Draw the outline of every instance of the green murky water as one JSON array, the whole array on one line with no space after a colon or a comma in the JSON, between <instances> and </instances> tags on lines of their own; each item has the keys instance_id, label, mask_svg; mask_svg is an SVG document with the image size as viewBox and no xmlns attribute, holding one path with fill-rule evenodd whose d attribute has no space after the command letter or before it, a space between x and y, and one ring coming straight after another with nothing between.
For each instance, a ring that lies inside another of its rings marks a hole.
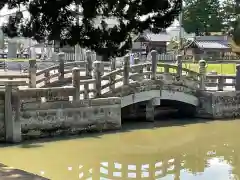
<instances>
[{"instance_id":1,"label":"green murky water","mask_svg":"<svg viewBox=\"0 0 240 180\"><path fill-rule=\"evenodd\" d=\"M147 179L152 180L156 179L167 180L229 180L238 179L240 176L240 120L190 123L191 121L182 122L184 121L174 121L150 123L136 123L124 125L123 131L114 133L92 135L64 140L56 139L46 142L41 142L27 143L18 146L4 147L0 147L0 162L4 164L18 168L44 176L54 180L73 180L82 179L105 180L109 179L113 180L138 179Z\"/></svg>"}]
</instances>

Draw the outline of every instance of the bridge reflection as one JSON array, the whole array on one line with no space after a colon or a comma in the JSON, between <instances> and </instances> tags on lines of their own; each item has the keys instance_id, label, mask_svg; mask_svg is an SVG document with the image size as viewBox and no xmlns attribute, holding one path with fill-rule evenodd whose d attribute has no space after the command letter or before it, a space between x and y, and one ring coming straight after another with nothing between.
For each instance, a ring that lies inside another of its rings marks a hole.
<instances>
[{"instance_id":1,"label":"bridge reflection","mask_svg":"<svg viewBox=\"0 0 240 180\"><path fill-rule=\"evenodd\" d=\"M182 154L178 156L175 156L154 161L150 158L143 157L143 159L139 156L140 160L135 159L135 157L129 157L129 159L123 162L113 161L103 161L96 164L91 167L82 165L79 166L80 173L79 174L79 179L99 179L103 180L132 179L142 179L161 180L165 179L180 180L182 176L203 176L199 178L213 179L209 176L204 174L204 172L209 171L215 171L212 169L218 169L217 173L211 172L210 175L227 176L222 178L228 180L238 179L240 171L239 167L239 157L233 159L234 154L236 155L235 151L230 148L225 147L225 150L229 149L228 152L214 151L196 152L196 154ZM228 153L227 157L222 155ZM223 170L227 172L219 172Z\"/></svg>"}]
</instances>

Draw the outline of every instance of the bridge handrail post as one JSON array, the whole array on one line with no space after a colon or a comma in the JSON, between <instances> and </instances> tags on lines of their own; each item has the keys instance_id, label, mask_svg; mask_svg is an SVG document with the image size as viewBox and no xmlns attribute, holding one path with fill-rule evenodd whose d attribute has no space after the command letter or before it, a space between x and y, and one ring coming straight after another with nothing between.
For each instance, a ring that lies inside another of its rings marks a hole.
<instances>
[{"instance_id":1,"label":"bridge handrail post","mask_svg":"<svg viewBox=\"0 0 240 180\"><path fill-rule=\"evenodd\" d=\"M94 90L95 90L94 97L96 98L100 96L101 96L101 74L102 74L101 70L103 65L101 61L96 61L92 64L94 64L94 79L96 80Z\"/></svg>"},{"instance_id":2,"label":"bridge handrail post","mask_svg":"<svg viewBox=\"0 0 240 180\"><path fill-rule=\"evenodd\" d=\"M182 75L182 62L183 56L179 54L178 56L177 54L177 77L180 79Z\"/></svg>"},{"instance_id":3,"label":"bridge handrail post","mask_svg":"<svg viewBox=\"0 0 240 180\"><path fill-rule=\"evenodd\" d=\"M152 62L152 66L151 71L152 69L152 74L151 78L152 80L156 80L157 66L157 51L156 50L152 50L151 53L152 60L151 58Z\"/></svg>"},{"instance_id":4,"label":"bridge handrail post","mask_svg":"<svg viewBox=\"0 0 240 180\"><path fill-rule=\"evenodd\" d=\"M134 64L139 64L140 62L140 61L139 57L135 57L134 60Z\"/></svg>"},{"instance_id":5,"label":"bridge handrail post","mask_svg":"<svg viewBox=\"0 0 240 180\"><path fill-rule=\"evenodd\" d=\"M124 77L123 81L123 85L129 85L129 79L130 65L130 57L131 56L127 55L125 57L124 55L124 60L123 75L123 79Z\"/></svg>"},{"instance_id":6,"label":"bridge handrail post","mask_svg":"<svg viewBox=\"0 0 240 180\"><path fill-rule=\"evenodd\" d=\"M73 96L73 100L76 101L80 100L80 68L76 67L75 66L72 70L72 84L75 89L75 92Z\"/></svg>"},{"instance_id":7,"label":"bridge handrail post","mask_svg":"<svg viewBox=\"0 0 240 180\"><path fill-rule=\"evenodd\" d=\"M224 77L223 76L219 76L218 79L218 89L217 90L219 91L223 91L225 81L226 81Z\"/></svg>"},{"instance_id":8,"label":"bridge handrail post","mask_svg":"<svg viewBox=\"0 0 240 180\"><path fill-rule=\"evenodd\" d=\"M236 76L235 85L235 89L236 91L240 91L240 65L236 65Z\"/></svg>"},{"instance_id":9,"label":"bridge handrail post","mask_svg":"<svg viewBox=\"0 0 240 180\"><path fill-rule=\"evenodd\" d=\"M29 62L29 88L36 88L36 74L37 68L36 63L36 59L30 59Z\"/></svg>"},{"instance_id":10,"label":"bridge handrail post","mask_svg":"<svg viewBox=\"0 0 240 180\"><path fill-rule=\"evenodd\" d=\"M139 67L136 69L136 73L138 73L138 76L136 77L136 81L142 81L144 77L143 76L143 67ZM140 64L140 60L139 57L135 57L134 60L134 64Z\"/></svg>"},{"instance_id":11,"label":"bridge handrail post","mask_svg":"<svg viewBox=\"0 0 240 180\"><path fill-rule=\"evenodd\" d=\"M206 61L204 60L200 60L199 62L199 66L200 80L200 90L205 90L205 86L206 76Z\"/></svg>"},{"instance_id":12,"label":"bridge handrail post","mask_svg":"<svg viewBox=\"0 0 240 180\"><path fill-rule=\"evenodd\" d=\"M89 49L86 53L86 58L87 62L86 67L86 76L92 77L90 76L92 76L93 66L93 59L91 55L92 55L90 50Z\"/></svg>"},{"instance_id":13,"label":"bridge handrail post","mask_svg":"<svg viewBox=\"0 0 240 180\"><path fill-rule=\"evenodd\" d=\"M59 67L58 71L59 75L59 80L65 79L64 78L64 67L65 57L65 53L61 52L59 53L58 54Z\"/></svg>"},{"instance_id":14,"label":"bridge handrail post","mask_svg":"<svg viewBox=\"0 0 240 180\"><path fill-rule=\"evenodd\" d=\"M115 87L115 84L116 74L113 74L111 75L109 80L111 85L110 86L110 90L113 91L114 91ZM111 71L117 70L116 69L116 58L111 58L111 65L110 63Z\"/></svg>"},{"instance_id":15,"label":"bridge handrail post","mask_svg":"<svg viewBox=\"0 0 240 180\"><path fill-rule=\"evenodd\" d=\"M7 142L14 143L21 142L22 138L21 131L21 126L19 113L20 107L20 100L18 94L19 93L15 91L15 93L13 92L14 90L12 89L17 89L17 85L13 82L13 83L10 82L5 85L5 113L4 111L5 119L5 133L6 137L5 138ZM14 106L15 112L15 114L13 110L12 106Z\"/></svg>"}]
</instances>

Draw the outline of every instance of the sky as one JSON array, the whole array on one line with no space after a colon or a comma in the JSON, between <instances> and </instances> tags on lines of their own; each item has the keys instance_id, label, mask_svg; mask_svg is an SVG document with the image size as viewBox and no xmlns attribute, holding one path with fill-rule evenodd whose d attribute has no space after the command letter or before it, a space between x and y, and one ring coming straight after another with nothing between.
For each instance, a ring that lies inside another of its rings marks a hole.
<instances>
[{"instance_id":1,"label":"sky","mask_svg":"<svg viewBox=\"0 0 240 180\"><path fill-rule=\"evenodd\" d=\"M4 22L5 20L6 22L7 16L3 17L1 17L7 14L13 13L17 11L17 9L15 9L9 10L6 5L4 8L0 10L0 27ZM26 17L28 16L28 12L23 12L23 16ZM21 7L23 8L20 8L20 10L24 10L26 8Z\"/></svg>"}]
</instances>

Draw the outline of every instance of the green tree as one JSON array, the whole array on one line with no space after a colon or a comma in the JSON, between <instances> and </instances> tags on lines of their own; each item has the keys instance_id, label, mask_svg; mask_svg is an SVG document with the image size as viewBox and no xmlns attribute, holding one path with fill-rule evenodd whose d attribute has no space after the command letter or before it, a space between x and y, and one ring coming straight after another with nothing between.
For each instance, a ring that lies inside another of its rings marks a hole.
<instances>
[{"instance_id":1,"label":"green tree","mask_svg":"<svg viewBox=\"0 0 240 180\"><path fill-rule=\"evenodd\" d=\"M223 18L223 23L225 27L226 30L228 30L234 27L237 17L236 0L224 0L222 3L221 17Z\"/></svg>"},{"instance_id":2,"label":"green tree","mask_svg":"<svg viewBox=\"0 0 240 180\"><path fill-rule=\"evenodd\" d=\"M232 2L231 11L234 12L234 16L235 15L231 24L232 26L231 28L230 26L228 33L229 31L229 34L232 38L232 51L238 54L239 56L240 54L240 2L239 0L235 0Z\"/></svg>"},{"instance_id":3,"label":"green tree","mask_svg":"<svg viewBox=\"0 0 240 180\"><path fill-rule=\"evenodd\" d=\"M84 48L88 48L95 51L100 55L109 56L121 56L132 47L132 38L134 34L138 34L149 28L154 32L159 32L164 28L168 27L179 13L181 9L182 0L172 0L171 2L167 0L137 0L133 1L123 0L31 0L1 0L0 5L2 7L6 4L11 8L19 7L20 4L25 6L28 10L30 14L30 18L27 20L22 17L21 13L17 13L16 16L9 17L8 24L4 25L3 30L9 37L22 36L33 38L39 41L46 40L50 41L53 40L60 41L61 45L65 44L72 45L78 44ZM76 4L80 6L81 13L78 13L72 9ZM81 15L81 22L77 23L76 16Z\"/></svg>"},{"instance_id":4,"label":"green tree","mask_svg":"<svg viewBox=\"0 0 240 180\"><path fill-rule=\"evenodd\" d=\"M220 4L219 0L186 0L184 9L183 14L183 26L186 32L191 33L203 33L207 34L210 32L218 32L222 30L223 28L223 20L220 13L219 8L221 7Z\"/></svg>"},{"instance_id":5,"label":"green tree","mask_svg":"<svg viewBox=\"0 0 240 180\"><path fill-rule=\"evenodd\" d=\"M167 47L167 48L169 51L173 51L177 52L179 49L180 44L178 39L172 38ZM182 39L183 48L190 43L189 42L186 38L185 38Z\"/></svg>"}]
</instances>

